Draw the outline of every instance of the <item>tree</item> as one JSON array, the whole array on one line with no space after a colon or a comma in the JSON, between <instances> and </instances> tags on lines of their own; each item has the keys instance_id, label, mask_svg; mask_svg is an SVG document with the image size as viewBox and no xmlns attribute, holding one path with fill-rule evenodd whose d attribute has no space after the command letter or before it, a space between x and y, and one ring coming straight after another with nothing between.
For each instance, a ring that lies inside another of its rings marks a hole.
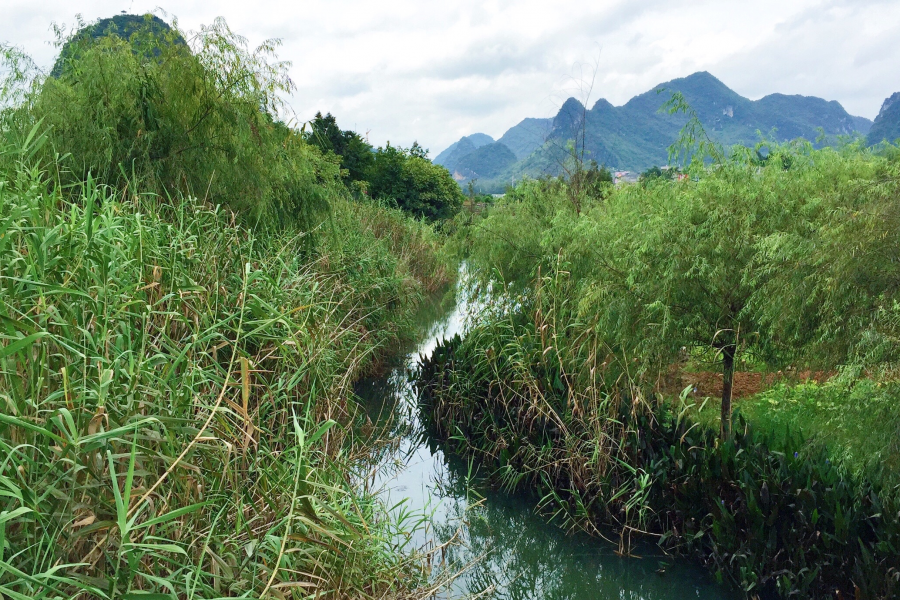
<instances>
[{"instance_id":1,"label":"tree","mask_svg":"<svg viewBox=\"0 0 900 600\"><path fill-rule=\"evenodd\" d=\"M336 118L329 113L323 117L320 111L310 123L310 130L305 136L306 140L326 153L331 152L340 158L340 166L344 173L344 179L349 182L360 182L366 179L368 170L374 162L373 148L357 133L351 130L342 130L337 126Z\"/></svg>"},{"instance_id":2,"label":"tree","mask_svg":"<svg viewBox=\"0 0 900 600\"><path fill-rule=\"evenodd\" d=\"M653 166L640 174L639 179L640 182L645 184L656 180L666 180L670 181L675 179L675 175L678 173L678 169L668 168L664 169L657 166Z\"/></svg>"},{"instance_id":3,"label":"tree","mask_svg":"<svg viewBox=\"0 0 900 600\"><path fill-rule=\"evenodd\" d=\"M409 150L392 146L388 143L385 148L380 148L376 151L373 163L368 171L368 178L372 197L392 201L400 208L418 217L433 221L449 218L458 212L462 205L463 193L446 168L432 163L427 159L427 152L416 144Z\"/></svg>"},{"instance_id":4,"label":"tree","mask_svg":"<svg viewBox=\"0 0 900 600\"><path fill-rule=\"evenodd\" d=\"M591 159L586 167L582 167L572 172L567 179L567 187L575 194L581 198L602 199L608 196L614 182L613 173L605 166L600 166L595 160ZM583 199L576 204L580 208L583 204Z\"/></svg>"},{"instance_id":5,"label":"tree","mask_svg":"<svg viewBox=\"0 0 900 600\"><path fill-rule=\"evenodd\" d=\"M771 334L783 344L797 349L797 358L827 369L842 365L858 373L896 372L900 363L900 267L896 258L900 253L900 156L876 156L852 150L842 153L825 150L814 153L815 168L803 169L791 165L790 177L805 180L806 195L813 200L796 218L799 224L790 231L771 236L761 248L766 270L766 289L761 295L759 310ZM766 164L774 158L770 151Z\"/></svg>"},{"instance_id":6,"label":"tree","mask_svg":"<svg viewBox=\"0 0 900 600\"><path fill-rule=\"evenodd\" d=\"M761 249L774 235L782 235L802 225L797 217L808 199L799 174L786 172L776 160L763 169L736 159L707 172L700 180L685 186L658 186L626 188L614 195L598 225L601 274L606 290L601 317L619 347L644 358L644 363L664 371L677 359L683 347L712 349L724 375L721 399L721 433L724 438L730 437L734 370L741 352L749 350L763 359L774 360L781 349L767 333L759 308L766 303L764 296L773 292L767 284L772 275Z\"/></svg>"}]
</instances>

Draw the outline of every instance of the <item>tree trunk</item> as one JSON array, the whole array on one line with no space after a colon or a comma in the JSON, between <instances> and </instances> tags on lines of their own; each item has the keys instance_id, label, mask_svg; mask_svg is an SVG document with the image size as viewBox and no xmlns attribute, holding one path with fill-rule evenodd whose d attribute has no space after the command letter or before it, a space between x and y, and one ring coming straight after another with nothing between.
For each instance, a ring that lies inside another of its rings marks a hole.
<instances>
[{"instance_id":1,"label":"tree trunk","mask_svg":"<svg viewBox=\"0 0 900 600\"><path fill-rule=\"evenodd\" d=\"M731 435L732 395L734 368L734 361L736 349L733 345L722 347L723 382L721 408L721 426L720 433L722 440L730 439Z\"/></svg>"}]
</instances>

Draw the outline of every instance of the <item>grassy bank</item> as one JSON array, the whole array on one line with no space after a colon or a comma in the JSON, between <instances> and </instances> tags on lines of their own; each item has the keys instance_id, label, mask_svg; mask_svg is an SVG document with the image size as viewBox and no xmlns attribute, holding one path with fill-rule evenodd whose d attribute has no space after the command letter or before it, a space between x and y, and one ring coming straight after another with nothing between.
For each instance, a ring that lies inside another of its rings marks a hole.
<instances>
[{"instance_id":1,"label":"grassy bank","mask_svg":"<svg viewBox=\"0 0 900 600\"><path fill-rule=\"evenodd\" d=\"M302 230L251 231L229 211L181 195L170 199L87 183L71 190L55 186L41 170L22 167L0 177L0 444L2 493L0 591L9 598L53 598L220 597L382 597L416 585L418 569L394 545L396 524L387 519L377 499L359 496L348 480L352 455L344 440L352 412L350 383L399 338L421 295L449 278L432 230L398 213L333 197L334 219L313 257L306 251Z\"/></svg>"},{"instance_id":2,"label":"grassy bank","mask_svg":"<svg viewBox=\"0 0 900 600\"><path fill-rule=\"evenodd\" d=\"M366 448L348 434L357 414L350 385L409 335L420 299L449 282L455 272L433 227L378 204L355 202L342 177L340 158L308 143L303 126L286 123L284 96L293 90L288 63L277 60L275 39L253 48L221 19L190 33L150 15L121 15L60 36L57 64L48 75L17 49L0 45L0 474L0 595L10 598L405 598L423 581L421 561L397 545L399 531L415 523L394 521L379 499L359 490L354 470Z\"/></svg>"}]
</instances>

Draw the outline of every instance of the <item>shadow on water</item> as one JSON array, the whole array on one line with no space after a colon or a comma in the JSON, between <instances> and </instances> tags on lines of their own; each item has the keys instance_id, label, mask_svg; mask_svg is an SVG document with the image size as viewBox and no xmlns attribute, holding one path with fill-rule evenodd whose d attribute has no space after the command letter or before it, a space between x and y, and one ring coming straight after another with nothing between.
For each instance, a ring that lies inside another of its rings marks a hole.
<instances>
[{"instance_id":1,"label":"shadow on water","mask_svg":"<svg viewBox=\"0 0 900 600\"><path fill-rule=\"evenodd\" d=\"M418 423L415 393L409 379L409 372L418 362L420 354L427 356L441 339L462 332L466 314L470 307L465 296L451 294L434 298L421 311L418 322L421 342L401 352L385 375L360 381L355 390L370 420L397 442L377 455L373 480L369 482L394 509L428 513L427 527L413 531L409 546L426 549L454 540L439 556L451 570L466 567L465 571L440 598L472 596L502 600L577 600L614 599L631 600L732 599L740 596L715 582L705 569L688 561L668 557L652 542L641 543L632 552L641 558L618 556L614 545L586 534L565 532L535 513L536 499L491 491L480 485L471 467L458 457L445 455L439 446L425 438Z\"/></svg>"}]
</instances>

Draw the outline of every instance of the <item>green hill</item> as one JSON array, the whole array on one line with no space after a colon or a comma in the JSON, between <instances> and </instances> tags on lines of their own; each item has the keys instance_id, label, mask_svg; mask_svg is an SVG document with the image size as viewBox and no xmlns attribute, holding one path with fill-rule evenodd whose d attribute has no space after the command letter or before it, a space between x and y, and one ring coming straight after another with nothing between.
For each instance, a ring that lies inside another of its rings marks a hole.
<instances>
[{"instance_id":1,"label":"green hill","mask_svg":"<svg viewBox=\"0 0 900 600\"><path fill-rule=\"evenodd\" d=\"M455 172L462 175L467 179L494 179L500 175L517 162L517 157L507 146L499 142L494 143L483 146L464 156L457 162Z\"/></svg>"},{"instance_id":2,"label":"green hill","mask_svg":"<svg viewBox=\"0 0 900 600\"><path fill-rule=\"evenodd\" d=\"M164 21L152 14L140 15L123 14L103 19L85 27L73 35L63 46L51 72L51 77L58 78L65 73L66 67L86 49L102 38L114 35L124 40L129 40L136 52L141 52L148 56L159 56L161 45L176 44L186 46L185 40Z\"/></svg>"},{"instance_id":3,"label":"green hill","mask_svg":"<svg viewBox=\"0 0 900 600\"><path fill-rule=\"evenodd\" d=\"M514 153L519 161L527 157L538 148L542 146L552 128L553 119L526 118L518 124L507 131L498 141L506 146Z\"/></svg>"},{"instance_id":4,"label":"green hill","mask_svg":"<svg viewBox=\"0 0 900 600\"><path fill-rule=\"evenodd\" d=\"M886 99L868 134L867 140L868 144L873 145L885 140L892 142L900 138L900 92L896 92Z\"/></svg>"},{"instance_id":5,"label":"green hill","mask_svg":"<svg viewBox=\"0 0 900 600\"><path fill-rule=\"evenodd\" d=\"M508 146L518 160L489 181L482 175L478 180L483 191L500 191L509 180L526 175L558 174L567 156L567 142L584 137L585 158L618 170L642 171L652 166L667 164L669 147L677 138L688 118L685 114L672 115L658 111L674 92L680 92L693 109L712 138L727 148L737 144L752 145L760 140L760 136L781 141L804 138L820 145L833 142L838 135L867 134L873 123L867 119L850 115L838 102L796 95L772 94L755 101L739 95L709 73L701 72L663 83L617 107L601 98L588 111L578 100L571 98L565 102L544 133L540 133L547 120L527 119L506 133L499 142ZM491 165L480 165L474 155L464 160L469 169L477 174L496 170L497 160L491 155ZM462 154L466 148L456 146L456 154ZM900 102L894 109L900 111Z\"/></svg>"},{"instance_id":6,"label":"green hill","mask_svg":"<svg viewBox=\"0 0 900 600\"><path fill-rule=\"evenodd\" d=\"M494 140L491 136L481 133L476 133L462 138L439 154L432 162L446 167L451 173L455 171L459 160L477 149L494 142Z\"/></svg>"}]
</instances>

